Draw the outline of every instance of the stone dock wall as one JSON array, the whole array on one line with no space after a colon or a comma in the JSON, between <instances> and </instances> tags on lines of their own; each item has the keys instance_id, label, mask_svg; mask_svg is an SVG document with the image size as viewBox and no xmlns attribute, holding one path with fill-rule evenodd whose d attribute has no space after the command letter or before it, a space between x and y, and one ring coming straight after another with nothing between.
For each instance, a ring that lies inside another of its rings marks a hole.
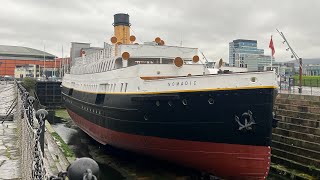
<instances>
[{"instance_id":1,"label":"stone dock wall","mask_svg":"<svg viewBox=\"0 0 320 180\"><path fill-rule=\"evenodd\" d=\"M284 173L288 173L292 177L300 177L300 179L320 179L320 96L299 95L287 94L279 94L276 100L275 109L276 119L279 120L277 128L273 129L272 140L272 159L273 167L278 167L274 165L280 165L285 168Z\"/></svg>"}]
</instances>

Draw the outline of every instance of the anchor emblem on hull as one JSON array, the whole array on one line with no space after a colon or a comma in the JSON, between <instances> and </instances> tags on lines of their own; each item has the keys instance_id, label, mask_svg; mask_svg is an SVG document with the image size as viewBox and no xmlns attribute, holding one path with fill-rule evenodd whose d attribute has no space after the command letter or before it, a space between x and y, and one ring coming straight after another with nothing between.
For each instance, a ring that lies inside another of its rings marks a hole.
<instances>
[{"instance_id":1,"label":"anchor emblem on hull","mask_svg":"<svg viewBox=\"0 0 320 180\"><path fill-rule=\"evenodd\" d=\"M238 130L241 131L245 131L252 130L252 126L256 124L252 115L253 114L249 109L248 112L244 112L241 116L242 117L235 116L235 120L238 124L239 126ZM240 118L242 119L244 120L244 124L243 125L240 121Z\"/></svg>"}]
</instances>

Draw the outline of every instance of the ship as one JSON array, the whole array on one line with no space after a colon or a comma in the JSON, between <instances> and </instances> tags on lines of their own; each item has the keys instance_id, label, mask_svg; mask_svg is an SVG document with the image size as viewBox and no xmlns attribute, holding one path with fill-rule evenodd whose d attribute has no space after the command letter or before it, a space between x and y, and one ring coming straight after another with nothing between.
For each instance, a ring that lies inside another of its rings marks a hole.
<instances>
[{"instance_id":1,"label":"ship","mask_svg":"<svg viewBox=\"0 0 320 180\"><path fill-rule=\"evenodd\" d=\"M237 70L233 67L227 68L221 60L217 61L214 66L207 66L199 57L197 48L166 45L163 39L157 37L150 42L137 43L135 36L130 34L129 14L118 13L114 15L114 36L110 38L111 43L105 43L103 48L89 47L87 43L72 43L71 53L72 65L69 73L65 74L62 83L62 94L66 109L74 122L87 134L100 143L162 159L186 166L227 179L265 179L269 173L271 150L270 146L273 123L273 111L274 101L277 94L277 79L274 71L253 72Z\"/></svg>"}]
</instances>

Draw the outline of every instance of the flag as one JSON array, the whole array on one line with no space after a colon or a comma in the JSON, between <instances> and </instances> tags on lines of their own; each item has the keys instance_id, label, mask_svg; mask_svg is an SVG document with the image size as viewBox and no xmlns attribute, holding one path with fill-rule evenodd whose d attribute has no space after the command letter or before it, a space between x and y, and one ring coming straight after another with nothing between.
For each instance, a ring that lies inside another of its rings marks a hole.
<instances>
[{"instance_id":1,"label":"flag","mask_svg":"<svg viewBox=\"0 0 320 180\"><path fill-rule=\"evenodd\" d=\"M269 47L272 51L272 57L274 57L275 51L273 43L272 36L271 37L271 41L270 39Z\"/></svg>"}]
</instances>

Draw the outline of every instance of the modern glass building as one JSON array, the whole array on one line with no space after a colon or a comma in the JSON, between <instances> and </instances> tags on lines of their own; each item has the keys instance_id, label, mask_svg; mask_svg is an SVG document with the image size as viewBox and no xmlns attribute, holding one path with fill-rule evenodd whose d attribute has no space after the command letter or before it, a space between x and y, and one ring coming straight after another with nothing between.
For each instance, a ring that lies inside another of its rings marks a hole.
<instances>
[{"instance_id":1,"label":"modern glass building","mask_svg":"<svg viewBox=\"0 0 320 180\"><path fill-rule=\"evenodd\" d=\"M262 49L257 49L257 41L255 40L250 40L240 39L236 39L238 40L233 40L233 41L229 43L229 64L231 65L235 65L236 57L239 54L255 54L259 55L259 54L263 55L264 54L264 50Z\"/></svg>"},{"instance_id":2,"label":"modern glass building","mask_svg":"<svg viewBox=\"0 0 320 180\"><path fill-rule=\"evenodd\" d=\"M320 76L320 64L309 64L303 67L303 74L305 74L307 76Z\"/></svg>"},{"instance_id":3,"label":"modern glass building","mask_svg":"<svg viewBox=\"0 0 320 180\"><path fill-rule=\"evenodd\" d=\"M257 42L258 41L254 40L237 39L229 43L229 62L230 66L232 66L248 68L249 71L262 71L264 67L270 65L271 63L271 56L264 55L264 49L258 49L257 46ZM272 59L273 63L275 59Z\"/></svg>"}]
</instances>

